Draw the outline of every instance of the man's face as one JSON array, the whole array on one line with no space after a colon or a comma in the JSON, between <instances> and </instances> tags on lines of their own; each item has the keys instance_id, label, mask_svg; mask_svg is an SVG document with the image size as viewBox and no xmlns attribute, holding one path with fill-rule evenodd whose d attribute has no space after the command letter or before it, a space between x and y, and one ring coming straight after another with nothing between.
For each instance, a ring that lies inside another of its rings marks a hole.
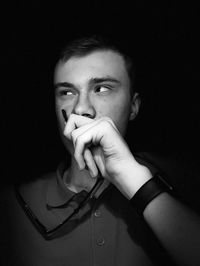
<instances>
[{"instance_id":1,"label":"man's face","mask_svg":"<svg viewBox=\"0 0 200 266\"><path fill-rule=\"evenodd\" d=\"M66 63L58 62L55 70L54 83L56 88L55 95L55 100L56 112L61 132L64 130L64 121L61 110L65 109L68 118L73 113L79 115L87 116L93 119L97 119L106 116L111 118L122 135L124 135L126 131L128 121L136 115L138 108L138 104L136 96L131 99L130 88L130 81L125 66L124 60L122 56L115 52L110 50L106 51L96 51L82 57L71 57ZM65 145L70 150L69 143L64 136L62 138Z\"/></svg>"}]
</instances>

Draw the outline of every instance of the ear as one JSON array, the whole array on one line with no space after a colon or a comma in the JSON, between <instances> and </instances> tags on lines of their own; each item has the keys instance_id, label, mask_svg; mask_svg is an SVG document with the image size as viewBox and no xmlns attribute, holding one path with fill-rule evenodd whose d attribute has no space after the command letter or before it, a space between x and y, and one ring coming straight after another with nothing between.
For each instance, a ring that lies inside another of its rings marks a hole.
<instances>
[{"instance_id":1,"label":"ear","mask_svg":"<svg viewBox=\"0 0 200 266\"><path fill-rule=\"evenodd\" d=\"M129 121L130 121L134 120L137 115L138 114L141 102L141 101L140 97L138 93L134 93L133 98L132 96L131 108L130 112Z\"/></svg>"}]
</instances>

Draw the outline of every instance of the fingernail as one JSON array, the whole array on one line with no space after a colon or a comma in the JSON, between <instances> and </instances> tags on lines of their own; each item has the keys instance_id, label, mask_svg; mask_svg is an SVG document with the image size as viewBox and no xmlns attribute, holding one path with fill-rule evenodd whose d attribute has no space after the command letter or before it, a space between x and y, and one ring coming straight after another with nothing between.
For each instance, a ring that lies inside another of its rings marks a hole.
<instances>
[{"instance_id":1,"label":"fingernail","mask_svg":"<svg viewBox=\"0 0 200 266\"><path fill-rule=\"evenodd\" d=\"M85 169L85 163L84 162L82 163L78 163L79 167L79 171L80 169L81 171Z\"/></svg>"}]
</instances>

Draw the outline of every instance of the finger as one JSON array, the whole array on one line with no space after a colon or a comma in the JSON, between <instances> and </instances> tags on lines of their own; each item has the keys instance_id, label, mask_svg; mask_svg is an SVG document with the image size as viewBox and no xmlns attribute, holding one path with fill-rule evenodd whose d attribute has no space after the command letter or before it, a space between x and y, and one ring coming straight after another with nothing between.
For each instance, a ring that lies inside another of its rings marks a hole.
<instances>
[{"instance_id":1,"label":"finger","mask_svg":"<svg viewBox=\"0 0 200 266\"><path fill-rule=\"evenodd\" d=\"M82 169L86 166L85 165L83 155L84 150L86 147L87 146L98 143L98 138L100 142L99 128L97 127L93 127L93 128L89 130L85 133L82 134L77 137L74 149L74 157L76 160L81 170Z\"/></svg>"},{"instance_id":2,"label":"finger","mask_svg":"<svg viewBox=\"0 0 200 266\"><path fill-rule=\"evenodd\" d=\"M86 131L97 125L101 123L107 123L104 125L109 125L110 123L112 127L117 131L118 131L116 127L111 119L106 117L103 117L103 118L96 120L92 120L91 122L84 125L76 129L71 132L71 138L73 142L75 148L76 143L76 139L82 134L88 132Z\"/></svg>"},{"instance_id":3,"label":"finger","mask_svg":"<svg viewBox=\"0 0 200 266\"><path fill-rule=\"evenodd\" d=\"M93 177L97 177L98 173L98 169L97 168L92 154L90 150L89 149L85 149L84 152L84 159L86 164L91 176Z\"/></svg>"},{"instance_id":4,"label":"finger","mask_svg":"<svg viewBox=\"0 0 200 266\"><path fill-rule=\"evenodd\" d=\"M92 122L80 127L79 128L72 131L71 134L71 139L73 142L75 148L77 138L88 131L88 130L93 129L91 128L95 126L100 122L96 120L97 121L92 121Z\"/></svg>"},{"instance_id":5,"label":"finger","mask_svg":"<svg viewBox=\"0 0 200 266\"><path fill-rule=\"evenodd\" d=\"M92 122L93 120L93 119L86 117L78 115L72 114L70 115L65 128L64 130L64 134L67 138L71 139L71 132L75 130L75 129L80 127L84 125Z\"/></svg>"},{"instance_id":6,"label":"finger","mask_svg":"<svg viewBox=\"0 0 200 266\"><path fill-rule=\"evenodd\" d=\"M95 148L93 152L93 157L96 164L100 172L103 177L106 177L106 171L105 162L102 150L99 146L98 148Z\"/></svg>"}]
</instances>

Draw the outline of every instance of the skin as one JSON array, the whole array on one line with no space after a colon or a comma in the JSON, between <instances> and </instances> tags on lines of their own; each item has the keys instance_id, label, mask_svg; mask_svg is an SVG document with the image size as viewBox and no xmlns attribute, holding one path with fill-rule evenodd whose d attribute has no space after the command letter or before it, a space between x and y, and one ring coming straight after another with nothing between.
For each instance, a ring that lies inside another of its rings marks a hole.
<instances>
[{"instance_id":1,"label":"skin","mask_svg":"<svg viewBox=\"0 0 200 266\"><path fill-rule=\"evenodd\" d=\"M136 92L131 100L130 94L130 84L123 59L118 53L111 51L96 51L84 57L73 57L66 62L58 62L55 71L54 83L57 88L55 100L59 126L64 144L71 154L72 161L70 169L67 170L66 181L68 188L76 192L86 188L89 190L93 186L100 174L107 180L115 185L123 195L129 199L135 194L142 185L152 178L150 171L146 167L142 166L135 160L123 138L127 127L128 121L134 119L138 113L140 100ZM175 198L169 194L164 192L152 200L146 207L143 213L143 217L146 222L177 265L183 266L200 265L200 255L199 251L200 241L200 219L198 215L189 209ZM100 78L113 78L115 82L107 81L95 83L93 82ZM66 123L61 113L61 109L65 109L68 119Z\"/></svg>"},{"instance_id":2,"label":"skin","mask_svg":"<svg viewBox=\"0 0 200 266\"><path fill-rule=\"evenodd\" d=\"M90 178L98 178L99 170L101 175L116 185L125 196L129 197L133 195L133 191L127 193L127 189L129 185L124 183L124 168L119 166L123 165L131 172L139 173L142 166L136 162L123 138L129 121L134 119L138 113L140 102L138 94L136 92L131 99L130 86L130 82L123 57L119 54L110 50L104 51L96 51L82 57L72 57L66 62L59 61L55 70L54 83L56 88L55 97L56 114L57 114L60 131L63 132L62 139L65 146L72 155L72 164L70 169L67 182L74 191L78 191L78 187L85 186L86 182L90 189L94 182ZM66 112L68 120L65 124L61 111L63 108ZM141 178L139 185L143 184L144 180ZM88 172L84 170L87 165Z\"/></svg>"},{"instance_id":3,"label":"skin","mask_svg":"<svg viewBox=\"0 0 200 266\"><path fill-rule=\"evenodd\" d=\"M54 81L55 84L66 82L72 83L75 89L67 88L59 86L56 91L56 110L61 130L63 130L63 118L60 111L61 109L65 109L68 117L73 113L79 115L89 114L91 118L96 119L106 116L111 118L122 135L124 135L129 119L133 119L137 114L139 107L139 101L138 96L135 95L133 102L130 96L130 84L128 75L125 66L123 58L117 53L110 51L97 51L83 57L73 57L65 63L59 61L56 67ZM119 81L119 83L110 81L100 82L89 85L91 79L100 78L105 78L109 77ZM59 95L62 90L66 92L68 89L68 97L63 95ZM132 117L130 115L132 111Z\"/></svg>"}]
</instances>

